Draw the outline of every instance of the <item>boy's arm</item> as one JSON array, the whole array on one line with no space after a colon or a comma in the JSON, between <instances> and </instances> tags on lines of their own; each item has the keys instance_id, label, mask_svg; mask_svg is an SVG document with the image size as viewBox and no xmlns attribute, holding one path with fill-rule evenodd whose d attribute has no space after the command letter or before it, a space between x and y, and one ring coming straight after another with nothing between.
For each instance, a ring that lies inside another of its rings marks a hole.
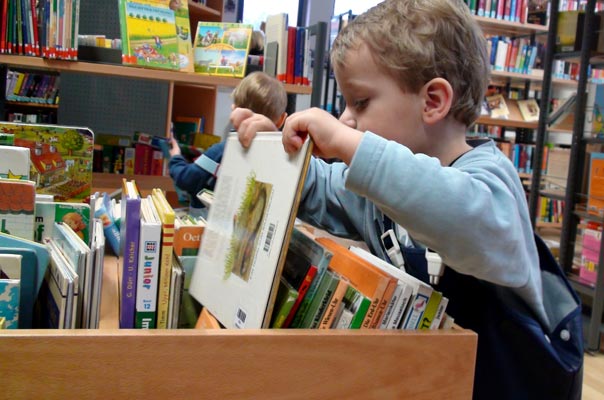
<instances>
[{"instance_id":1,"label":"boy's arm","mask_svg":"<svg viewBox=\"0 0 604 400\"><path fill-rule=\"evenodd\" d=\"M177 186L192 195L196 195L201 189L208 188L212 189L215 182L214 175L195 164L187 162L182 155L176 155L171 158L169 162L169 173ZM224 150L224 142L220 142L210 147L203 155L218 163L221 161Z\"/></svg>"}]
</instances>

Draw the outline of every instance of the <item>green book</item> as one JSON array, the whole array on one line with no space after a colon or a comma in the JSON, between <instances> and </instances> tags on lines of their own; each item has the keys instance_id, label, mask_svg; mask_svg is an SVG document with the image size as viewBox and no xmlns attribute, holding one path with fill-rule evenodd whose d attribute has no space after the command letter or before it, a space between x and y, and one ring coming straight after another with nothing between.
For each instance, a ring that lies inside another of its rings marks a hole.
<instances>
[{"instance_id":1,"label":"green book","mask_svg":"<svg viewBox=\"0 0 604 400\"><path fill-rule=\"evenodd\" d=\"M300 328L304 328L317 329L320 323L323 315L339 281L338 275L328 269L324 274L319 285L316 293L309 307L307 314L301 324Z\"/></svg>"},{"instance_id":2,"label":"green book","mask_svg":"<svg viewBox=\"0 0 604 400\"><path fill-rule=\"evenodd\" d=\"M372 301L361 293L357 291L354 295L352 299L351 306L351 311L353 311L354 315L350 325L350 329L360 329L366 314L368 311Z\"/></svg>"},{"instance_id":3,"label":"green book","mask_svg":"<svg viewBox=\"0 0 604 400\"><path fill-rule=\"evenodd\" d=\"M281 277L277 294L270 327L277 329L281 328L293 306L298 296L298 291L293 287L282 277Z\"/></svg>"}]
</instances>

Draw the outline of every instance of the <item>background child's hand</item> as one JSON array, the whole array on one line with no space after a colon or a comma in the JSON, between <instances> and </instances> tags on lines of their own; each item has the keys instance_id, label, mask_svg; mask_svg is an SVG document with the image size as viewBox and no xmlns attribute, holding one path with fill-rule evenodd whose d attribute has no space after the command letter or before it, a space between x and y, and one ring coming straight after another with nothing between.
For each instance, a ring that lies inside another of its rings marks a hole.
<instances>
[{"instance_id":1,"label":"background child's hand","mask_svg":"<svg viewBox=\"0 0 604 400\"><path fill-rule=\"evenodd\" d=\"M311 109L295 113L287 118L283 130L283 142L284 148L287 153L293 153L299 150L309 134L312 138L314 147L312 152L317 156L327 158L338 158L349 164L362 137L362 133L338 120L326 111L318 108L311 108Z\"/></svg>"},{"instance_id":2,"label":"background child's hand","mask_svg":"<svg viewBox=\"0 0 604 400\"><path fill-rule=\"evenodd\" d=\"M175 137L170 137L170 141L171 147L169 151L170 155L170 156L181 155L181 151L178 142L173 138Z\"/></svg>"},{"instance_id":3,"label":"background child's hand","mask_svg":"<svg viewBox=\"0 0 604 400\"><path fill-rule=\"evenodd\" d=\"M235 108L230 115L230 120L237 131L239 140L242 146L246 148L250 146L257 132L266 131L278 131L278 129L272 121L267 117L261 114L258 114L248 109L242 108Z\"/></svg>"}]
</instances>

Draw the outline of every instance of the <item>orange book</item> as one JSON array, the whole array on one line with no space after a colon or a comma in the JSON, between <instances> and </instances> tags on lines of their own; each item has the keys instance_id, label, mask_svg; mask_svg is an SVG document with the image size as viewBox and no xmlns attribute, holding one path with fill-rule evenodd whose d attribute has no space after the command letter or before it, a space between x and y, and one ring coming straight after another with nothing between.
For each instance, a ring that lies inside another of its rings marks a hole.
<instances>
[{"instance_id":1,"label":"orange book","mask_svg":"<svg viewBox=\"0 0 604 400\"><path fill-rule=\"evenodd\" d=\"M347 248L326 237L320 237L316 240L334 254L329 264L329 268L346 278L350 284L371 300L371 305L363 321L362 328L374 328L378 327L397 284L397 279L380 270L370 263L349 251Z\"/></svg>"},{"instance_id":2,"label":"orange book","mask_svg":"<svg viewBox=\"0 0 604 400\"><path fill-rule=\"evenodd\" d=\"M604 153L591 153L590 156L589 185L588 190L588 198L587 203L588 211L598 214L604 209Z\"/></svg>"},{"instance_id":3,"label":"orange book","mask_svg":"<svg viewBox=\"0 0 604 400\"><path fill-rule=\"evenodd\" d=\"M194 329L222 329L219 323L216 319L207 309L208 308L203 307L196 324Z\"/></svg>"},{"instance_id":4,"label":"orange book","mask_svg":"<svg viewBox=\"0 0 604 400\"><path fill-rule=\"evenodd\" d=\"M183 223L179 218L175 218L174 227L175 231L173 244L174 254L178 256L197 256L201 242L203 232L205 228L205 224L198 222L194 225Z\"/></svg>"}]
</instances>

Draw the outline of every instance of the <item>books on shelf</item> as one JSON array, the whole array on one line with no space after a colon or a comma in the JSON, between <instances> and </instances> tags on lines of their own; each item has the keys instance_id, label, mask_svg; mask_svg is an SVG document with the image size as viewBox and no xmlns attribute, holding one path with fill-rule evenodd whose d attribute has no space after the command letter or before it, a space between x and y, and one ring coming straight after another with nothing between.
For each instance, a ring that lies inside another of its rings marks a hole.
<instances>
[{"instance_id":1,"label":"books on shelf","mask_svg":"<svg viewBox=\"0 0 604 400\"><path fill-rule=\"evenodd\" d=\"M590 153L588 183L588 188L587 207L588 211L598 214L601 214L604 209L604 153L595 152Z\"/></svg>"},{"instance_id":2,"label":"books on shelf","mask_svg":"<svg viewBox=\"0 0 604 400\"><path fill-rule=\"evenodd\" d=\"M214 191L215 200L210 210L189 292L214 315L226 328L260 328L269 326L278 285L286 255L301 189L310 157L311 144L308 140L296 155L288 155L283 149L280 132L260 132L247 150L242 147L235 133L229 135L221 165L220 177Z\"/></svg>"},{"instance_id":3,"label":"books on shelf","mask_svg":"<svg viewBox=\"0 0 604 400\"><path fill-rule=\"evenodd\" d=\"M585 122L584 131L586 137L595 137L604 138L604 84L589 83L585 112Z\"/></svg>"},{"instance_id":4,"label":"books on shelf","mask_svg":"<svg viewBox=\"0 0 604 400\"><path fill-rule=\"evenodd\" d=\"M209 75L236 77L241 78L244 76L246 68L250 46L253 27L249 24L222 22L209 22L199 21L197 27L193 48L194 54L194 72Z\"/></svg>"}]
</instances>

